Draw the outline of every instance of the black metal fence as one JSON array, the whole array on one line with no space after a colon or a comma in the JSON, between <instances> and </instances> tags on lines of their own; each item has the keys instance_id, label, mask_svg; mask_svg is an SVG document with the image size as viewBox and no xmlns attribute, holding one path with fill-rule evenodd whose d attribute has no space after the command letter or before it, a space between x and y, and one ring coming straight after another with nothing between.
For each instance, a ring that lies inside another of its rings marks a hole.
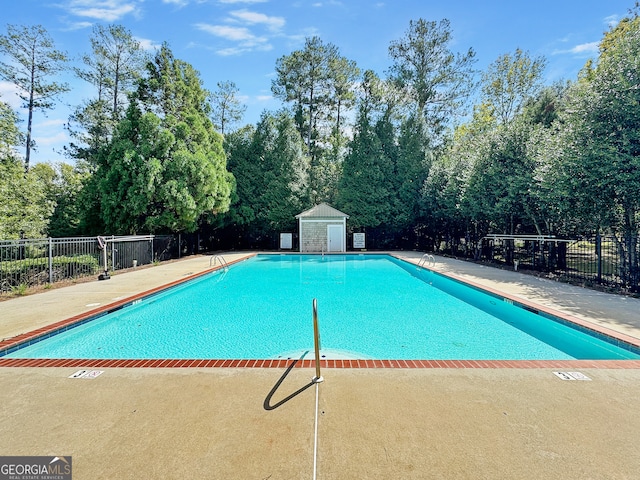
<instances>
[{"instance_id":1,"label":"black metal fence","mask_svg":"<svg viewBox=\"0 0 640 480\"><path fill-rule=\"evenodd\" d=\"M632 292L640 292L640 246L637 234L623 238L597 235L570 240L550 239L539 240L533 239L485 238L475 247L463 239L442 245L440 251L481 261L487 261L498 265L520 270L541 272L553 278L587 285L598 284Z\"/></svg>"},{"instance_id":2,"label":"black metal fence","mask_svg":"<svg viewBox=\"0 0 640 480\"><path fill-rule=\"evenodd\" d=\"M121 270L182 257L201 252L199 235L175 235L115 236L94 237L52 238L36 239L0 240L0 294L10 292L19 292L29 287L95 275L101 272Z\"/></svg>"}]
</instances>

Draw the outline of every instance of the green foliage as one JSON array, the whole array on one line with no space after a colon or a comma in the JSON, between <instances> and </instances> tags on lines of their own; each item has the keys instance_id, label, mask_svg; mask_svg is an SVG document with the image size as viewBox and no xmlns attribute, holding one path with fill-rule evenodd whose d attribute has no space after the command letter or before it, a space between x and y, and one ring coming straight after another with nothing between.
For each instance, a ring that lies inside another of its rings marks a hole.
<instances>
[{"instance_id":1,"label":"green foliage","mask_svg":"<svg viewBox=\"0 0 640 480\"><path fill-rule=\"evenodd\" d=\"M344 155L346 114L353 104L355 85L360 72L355 63L341 56L337 47L329 43L325 44L319 37L306 38L304 49L295 51L278 59L276 63L276 77L272 82L272 91L275 97L292 104L292 111L298 131L305 142L311 159L311 166L309 182L312 202L326 201L333 193L333 184L336 179L336 165Z\"/></svg>"},{"instance_id":2,"label":"green foliage","mask_svg":"<svg viewBox=\"0 0 640 480\"><path fill-rule=\"evenodd\" d=\"M293 120L287 112L282 111L276 114L264 113L256 127L247 127L231 134L226 139L229 156L229 168L236 179L237 185L232 207L226 217L226 223L231 226L250 243L258 245L278 232L292 230L295 226L295 215L309 206L307 198L309 161L304 152L304 145Z\"/></svg>"},{"instance_id":3,"label":"green foliage","mask_svg":"<svg viewBox=\"0 0 640 480\"><path fill-rule=\"evenodd\" d=\"M502 55L490 65L483 75L482 84L482 92L484 100L492 106L496 117L500 123L505 124L514 118L520 111L525 102L536 95L542 84L542 76L547 62L544 57L531 58L528 52L524 52L518 48L513 55L507 54Z\"/></svg>"},{"instance_id":4,"label":"green foliage","mask_svg":"<svg viewBox=\"0 0 640 480\"><path fill-rule=\"evenodd\" d=\"M540 150L541 161L547 165L544 178L547 185L552 185L561 206L560 215L572 218L589 228L602 229L611 229L615 232L635 232L638 228L638 216L640 212L640 137L637 126L640 121L640 97L637 86L640 82L639 70L640 44L640 19L635 19L623 22L605 36L600 60L592 73L570 87L566 97L567 106L560 115L556 133L553 138L547 139L547 147Z\"/></svg>"},{"instance_id":5,"label":"green foliage","mask_svg":"<svg viewBox=\"0 0 640 480\"><path fill-rule=\"evenodd\" d=\"M229 206L232 178L226 170L226 159L222 146L222 137L215 132L209 119L210 107L207 101L208 94L202 87L197 72L187 63L175 58L165 44L149 64L147 76L141 80L139 89L124 118L119 124L111 142L100 152L96 174L102 222L109 232L119 233L195 231L203 215L225 212Z\"/></svg>"},{"instance_id":6,"label":"green foliage","mask_svg":"<svg viewBox=\"0 0 640 480\"><path fill-rule=\"evenodd\" d=\"M0 239L39 238L44 234L53 206L47 198L45 192L45 186L38 176L32 172L25 173L23 164L20 160L10 157L0 158L0 203Z\"/></svg>"},{"instance_id":7,"label":"green foliage","mask_svg":"<svg viewBox=\"0 0 640 480\"><path fill-rule=\"evenodd\" d=\"M49 260L45 257L29 258L21 260L6 261L0 262L0 278L4 279L0 287L0 291L4 292L9 291L19 295L24 294L28 287L49 283ZM95 274L99 269L99 261L91 255L79 255L77 256L58 256L52 258L53 277L55 281Z\"/></svg>"},{"instance_id":8,"label":"green foliage","mask_svg":"<svg viewBox=\"0 0 640 480\"><path fill-rule=\"evenodd\" d=\"M424 183L430 170L431 153L428 147L428 133L423 116L409 116L401 125L398 141L398 152L395 164L394 178L395 182L395 192L394 213L392 223L399 231L408 232L420 221L420 199Z\"/></svg>"},{"instance_id":9,"label":"green foliage","mask_svg":"<svg viewBox=\"0 0 640 480\"><path fill-rule=\"evenodd\" d=\"M11 293L16 296L21 296L25 295L28 289L28 285L26 284L22 283L14 287L13 285L11 288Z\"/></svg>"},{"instance_id":10,"label":"green foliage","mask_svg":"<svg viewBox=\"0 0 640 480\"><path fill-rule=\"evenodd\" d=\"M0 101L0 157L4 158L8 157L12 157L16 155L14 148L20 144L23 140L23 136L18 127L19 121L18 117L7 103Z\"/></svg>"},{"instance_id":11,"label":"green foliage","mask_svg":"<svg viewBox=\"0 0 640 480\"><path fill-rule=\"evenodd\" d=\"M95 162L95 157L100 146L109 141L114 132L117 123L124 115L128 102L128 95L134 90L135 82L142 76L146 57L139 42L124 27L117 25L96 25L90 40L92 53L81 56L84 67L74 69L77 76L91 84L95 89L95 97L85 101L75 109L69 120L69 131L74 141L68 147L70 155L77 159L83 159L89 162Z\"/></svg>"},{"instance_id":12,"label":"green foliage","mask_svg":"<svg viewBox=\"0 0 640 480\"><path fill-rule=\"evenodd\" d=\"M81 193L89 178L89 173L80 163L75 167L65 163L60 163L54 166L43 163L38 163L31 169L31 173L39 178L44 187L47 200L54 208L48 223L47 236L58 238L76 236L83 234L81 229L82 207L80 200Z\"/></svg>"},{"instance_id":13,"label":"green foliage","mask_svg":"<svg viewBox=\"0 0 640 480\"><path fill-rule=\"evenodd\" d=\"M337 200L337 207L350 215L349 223L352 228L357 229L375 228L390 222L393 209L393 164L391 160L385 153L385 148L375 127L371 123L366 107L361 106L354 137L351 143L349 152L343 163L343 174L340 181ZM385 131L384 125L378 125L378 131Z\"/></svg>"}]
</instances>

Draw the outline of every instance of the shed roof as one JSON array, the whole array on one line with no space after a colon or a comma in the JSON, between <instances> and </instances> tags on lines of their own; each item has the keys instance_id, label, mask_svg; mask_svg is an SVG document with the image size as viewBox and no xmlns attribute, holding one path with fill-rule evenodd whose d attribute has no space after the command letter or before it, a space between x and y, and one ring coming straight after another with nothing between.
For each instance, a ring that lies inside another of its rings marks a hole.
<instances>
[{"instance_id":1,"label":"shed roof","mask_svg":"<svg viewBox=\"0 0 640 480\"><path fill-rule=\"evenodd\" d=\"M312 208L301 213L295 216L295 218L308 218L312 217L331 218L348 218L350 216L332 207L325 203L320 203L322 204L317 205Z\"/></svg>"}]
</instances>

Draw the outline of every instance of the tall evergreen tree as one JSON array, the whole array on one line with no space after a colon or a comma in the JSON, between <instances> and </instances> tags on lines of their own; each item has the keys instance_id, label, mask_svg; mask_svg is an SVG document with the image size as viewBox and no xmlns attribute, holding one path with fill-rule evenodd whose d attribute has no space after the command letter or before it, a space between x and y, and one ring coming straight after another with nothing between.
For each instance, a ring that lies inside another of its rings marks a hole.
<instances>
[{"instance_id":1,"label":"tall evergreen tree","mask_svg":"<svg viewBox=\"0 0 640 480\"><path fill-rule=\"evenodd\" d=\"M412 115L402 122L398 142L398 154L395 163L395 170L394 174L396 195L394 207L393 223L399 234L410 241L414 248L416 243L415 230L421 219L420 201L425 181L428 175L430 167L430 153L428 149L428 132L422 115Z\"/></svg>"},{"instance_id":2,"label":"tall evergreen tree","mask_svg":"<svg viewBox=\"0 0 640 480\"><path fill-rule=\"evenodd\" d=\"M373 72L365 73L365 81L363 85L363 94L359 103L359 111L355 127L354 137L349 146L349 151L343 163L343 173L340 180L336 204L339 209L349 213L351 227L357 230L375 229L390 222L393 211L393 164L385 149L380 134L389 142L387 119L376 116L380 111L380 103L382 99L379 81Z\"/></svg>"},{"instance_id":3,"label":"tall evergreen tree","mask_svg":"<svg viewBox=\"0 0 640 480\"><path fill-rule=\"evenodd\" d=\"M28 27L12 25L7 25L7 35L0 35L0 53L8 57L8 61L0 61L0 77L16 85L19 98L23 101L28 114L25 154L25 170L29 170L31 150L34 144L32 135L33 115L35 111L46 111L53 107L58 96L69 90L68 85L54 81L55 76L66 68L67 56L64 52L57 50L53 41L44 28L40 25Z\"/></svg>"},{"instance_id":4,"label":"tall evergreen tree","mask_svg":"<svg viewBox=\"0 0 640 480\"><path fill-rule=\"evenodd\" d=\"M142 81L125 118L121 121L111 142L100 154L99 168L95 175L99 178L102 217L108 230L118 233L127 233L169 231L194 231L205 213L224 213L229 206L232 177L226 169L226 159L222 146L222 138L214 129L209 117L210 106L207 102L208 94L202 87L200 78L191 65L175 58L168 46L164 45L148 65L148 73Z\"/></svg>"},{"instance_id":5,"label":"tall evergreen tree","mask_svg":"<svg viewBox=\"0 0 640 480\"><path fill-rule=\"evenodd\" d=\"M276 63L276 77L272 82L272 91L276 97L292 105L292 111L298 129L306 144L311 159L310 184L310 192L313 202L327 201L334 195L335 181L339 168L340 154L343 153L345 123L346 115L353 102L353 92L359 72L354 62L340 56L338 48L332 44L326 44L318 37L306 38L304 49L295 51L278 59Z\"/></svg>"},{"instance_id":6,"label":"tall evergreen tree","mask_svg":"<svg viewBox=\"0 0 640 480\"><path fill-rule=\"evenodd\" d=\"M453 116L459 113L475 85L473 80L474 74L475 52L470 47L465 54L457 54L451 51L450 46L453 40L450 22L446 19L437 22L421 19L410 22L409 28L403 38L390 42L389 53L393 63L389 71L390 78L424 117L426 124L434 135L440 135Z\"/></svg>"},{"instance_id":7,"label":"tall evergreen tree","mask_svg":"<svg viewBox=\"0 0 640 480\"><path fill-rule=\"evenodd\" d=\"M95 87L95 97L88 99L74 111L70 118L70 133L74 141L69 148L71 156L77 159L83 159L91 162L99 147L109 141L117 123L124 115L128 102L128 95L133 92L137 80L143 74L146 55L140 44L127 29L119 25L96 25L90 38L91 46L91 53L82 56L83 67L74 69L77 76Z\"/></svg>"},{"instance_id":8,"label":"tall evergreen tree","mask_svg":"<svg viewBox=\"0 0 640 480\"><path fill-rule=\"evenodd\" d=\"M264 112L255 128L247 127L231 134L227 139L229 155L229 168L236 178L237 184L236 197L229 212L227 225L242 238L243 246L273 248L278 234L283 231L291 231L295 226L295 215L309 206L308 193L308 158L304 152L304 145L291 115L285 111L274 113Z\"/></svg>"}]
</instances>

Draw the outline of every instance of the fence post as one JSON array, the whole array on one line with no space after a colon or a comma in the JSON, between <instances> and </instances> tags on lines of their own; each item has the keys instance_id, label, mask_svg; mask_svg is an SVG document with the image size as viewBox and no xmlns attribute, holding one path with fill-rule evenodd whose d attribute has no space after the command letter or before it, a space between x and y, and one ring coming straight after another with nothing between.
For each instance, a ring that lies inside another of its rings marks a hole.
<instances>
[{"instance_id":1,"label":"fence post","mask_svg":"<svg viewBox=\"0 0 640 480\"><path fill-rule=\"evenodd\" d=\"M49 280L49 284L53 283L53 265L52 239L50 236L48 239L48 260Z\"/></svg>"},{"instance_id":2,"label":"fence post","mask_svg":"<svg viewBox=\"0 0 640 480\"><path fill-rule=\"evenodd\" d=\"M597 279L598 283L602 283L602 252L601 237L600 233L596 233L596 243L595 248L596 246L597 268Z\"/></svg>"}]
</instances>

